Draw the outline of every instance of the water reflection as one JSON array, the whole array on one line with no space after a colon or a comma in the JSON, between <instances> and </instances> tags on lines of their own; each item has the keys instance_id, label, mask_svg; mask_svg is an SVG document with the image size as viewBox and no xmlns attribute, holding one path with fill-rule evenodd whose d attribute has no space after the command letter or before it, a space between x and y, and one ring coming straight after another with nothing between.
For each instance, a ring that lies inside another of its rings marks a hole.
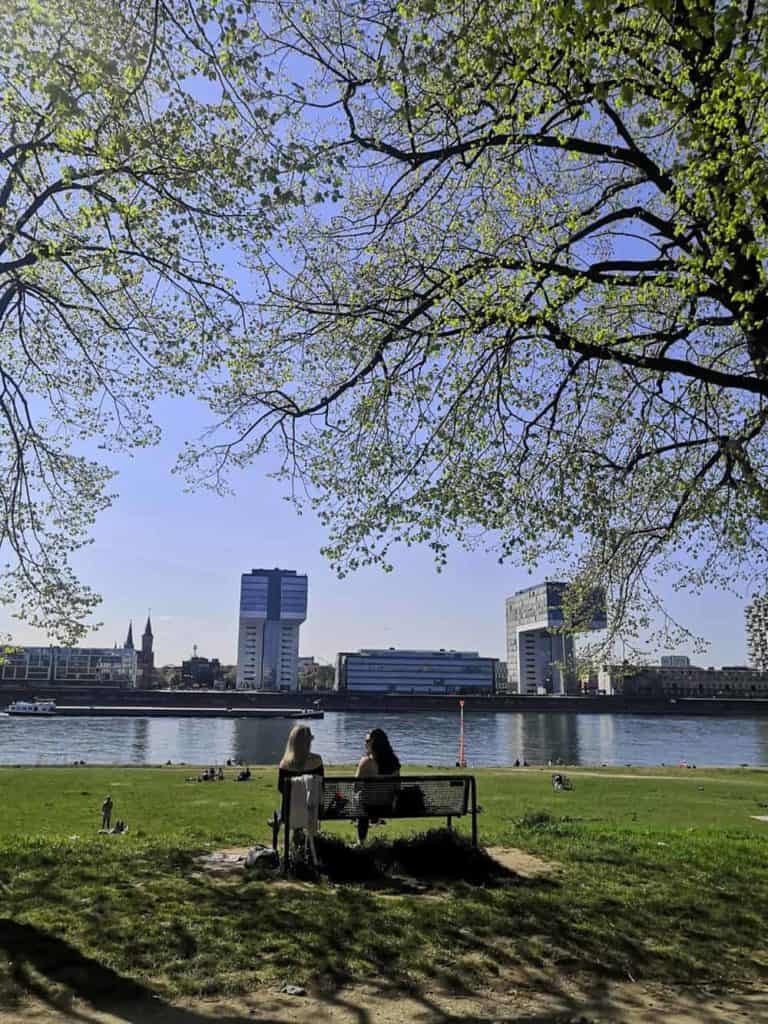
<instances>
[{"instance_id":1,"label":"water reflection","mask_svg":"<svg viewBox=\"0 0 768 1024\"><path fill-rule=\"evenodd\" d=\"M131 761L135 763L144 763L147 758L150 719L132 719L133 728L132 733L131 750L132 752Z\"/></svg>"},{"instance_id":2,"label":"water reflection","mask_svg":"<svg viewBox=\"0 0 768 1024\"><path fill-rule=\"evenodd\" d=\"M466 715L466 756L469 766L511 766L516 759L534 764L560 760L567 764L652 765L686 762L700 764L766 764L768 760L768 720L760 719L663 718L601 715L502 714L483 711ZM91 763L155 763L222 764L231 758L251 764L277 764L294 721L286 719L100 718L30 720L0 716L0 764L66 764L81 760ZM448 712L426 714L328 713L323 720L311 721L315 748L329 764L354 765L362 754L365 734L374 725L386 729L400 758L404 763L439 766L455 765L458 749L458 715Z\"/></svg>"},{"instance_id":3,"label":"water reflection","mask_svg":"<svg viewBox=\"0 0 768 1024\"><path fill-rule=\"evenodd\" d=\"M768 763L768 720L764 719L756 722L756 738L759 751L759 756L761 763Z\"/></svg>"},{"instance_id":4,"label":"water reflection","mask_svg":"<svg viewBox=\"0 0 768 1024\"><path fill-rule=\"evenodd\" d=\"M288 735L295 722L285 719L276 718L272 719L236 719L229 724L232 731L231 754L226 755L247 764L277 764L282 757ZM315 725L322 725L322 720L314 721L310 723L315 734ZM319 750L317 742L313 746Z\"/></svg>"},{"instance_id":5,"label":"water reflection","mask_svg":"<svg viewBox=\"0 0 768 1024\"><path fill-rule=\"evenodd\" d=\"M525 759L530 763L544 763L550 760L571 764L580 763L579 723L577 715L552 715L539 713L523 715L522 732L522 751L521 760Z\"/></svg>"}]
</instances>

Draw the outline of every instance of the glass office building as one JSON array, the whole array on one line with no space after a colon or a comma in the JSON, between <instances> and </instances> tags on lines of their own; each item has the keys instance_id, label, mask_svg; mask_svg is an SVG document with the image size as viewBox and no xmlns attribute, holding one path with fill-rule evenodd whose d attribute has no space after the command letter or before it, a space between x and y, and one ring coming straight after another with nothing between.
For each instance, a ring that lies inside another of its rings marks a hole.
<instances>
[{"instance_id":1,"label":"glass office building","mask_svg":"<svg viewBox=\"0 0 768 1024\"><path fill-rule=\"evenodd\" d=\"M137 674L137 659L135 650L127 648L97 648L9 646L3 652L0 658L0 681L29 684L96 685L132 688L136 686Z\"/></svg>"},{"instance_id":2,"label":"glass office building","mask_svg":"<svg viewBox=\"0 0 768 1024\"><path fill-rule=\"evenodd\" d=\"M495 692L497 659L481 657L477 652L433 650L362 649L357 652L338 653L336 663L335 689L361 693L417 694L490 694Z\"/></svg>"}]
</instances>

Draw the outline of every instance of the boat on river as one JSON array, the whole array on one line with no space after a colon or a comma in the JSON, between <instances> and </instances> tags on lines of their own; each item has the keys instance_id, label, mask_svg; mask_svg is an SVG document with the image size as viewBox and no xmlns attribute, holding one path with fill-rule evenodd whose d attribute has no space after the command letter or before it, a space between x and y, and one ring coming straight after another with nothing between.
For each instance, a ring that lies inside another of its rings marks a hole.
<instances>
[{"instance_id":1,"label":"boat on river","mask_svg":"<svg viewBox=\"0 0 768 1024\"><path fill-rule=\"evenodd\" d=\"M319 709L293 708L255 708L183 706L85 705L57 705L53 699L15 700L6 709L8 715L31 717L55 716L59 718L76 717L90 717L205 718L237 718L260 719L277 718L302 719L322 719L325 713Z\"/></svg>"},{"instance_id":2,"label":"boat on river","mask_svg":"<svg viewBox=\"0 0 768 1024\"><path fill-rule=\"evenodd\" d=\"M57 711L55 700L37 699L32 700L17 700L10 703L6 709L8 715L34 717L47 717L55 715Z\"/></svg>"}]
</instances>

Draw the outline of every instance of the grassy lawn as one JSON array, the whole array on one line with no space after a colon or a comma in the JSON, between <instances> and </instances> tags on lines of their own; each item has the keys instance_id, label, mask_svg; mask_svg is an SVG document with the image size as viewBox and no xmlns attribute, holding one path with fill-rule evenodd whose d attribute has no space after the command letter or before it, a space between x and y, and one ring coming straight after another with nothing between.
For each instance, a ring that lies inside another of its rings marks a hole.
<instances>
[{"instance_id":1,"label":"grassy lawn","mask_svg":"<svg viewBox=\"0 0 768 1024\"><path fill-rule=\"evenodd\" d=\"M746 770L677 770L580 773L572 769L573 792L553 793L548 771L478 770L481 841L487 845L517 847L562 865L550 878L510 878L492 886L431 879L427 892L415 887L283 883L274 879L206 874L194 859L203 850L269 841L266 819L277 804L274 769L256 769L251 783L186 783L190 768L0 768L0 1002L10 1003L25 991L72 990L94 999L102 991L163 996L236 993L285 980L331 988L346 980L374 975L409 989L437 981L464 992L504 985L505 971L547 968L614 977L742 988L764 984L768 967L768 826L749 817L768 813L768 773ZM100 804L108 791L130 830L126 836L99 836ZM376 830L377 839L413 834L420 823L399 822ZM352 842L353 825L341 823L326 829Z\"/></svg>"}]
</instances>

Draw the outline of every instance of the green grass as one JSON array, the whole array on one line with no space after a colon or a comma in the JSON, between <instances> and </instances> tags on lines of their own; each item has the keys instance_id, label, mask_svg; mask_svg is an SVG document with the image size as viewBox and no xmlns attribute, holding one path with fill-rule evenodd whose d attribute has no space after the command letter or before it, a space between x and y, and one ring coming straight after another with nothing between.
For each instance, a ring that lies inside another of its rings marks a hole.
<instances>
[{"instance_id":1,"label":"green grass","mask_svg":"<svg viewBox=\"0 0 768 1024\"><path fill-rule=\"evenodd\" d=\"M25 991L74 992L97 1002L104 993L179 995L237 993L286 979L332 988L348 978L376 977L409 989L437 981L465 991L501 985L508 968L532 972L555 965L558 971L726 986L764 985L768 960L768 825L749 816L768 813L768 773L746 770L633 772L584 774L569 769L574 791L553 793L549 771L479 771L480 837L488 845L516 846L563 865L551 879L512 879L496 885L431 882L428 894L397 885L282 884L272 879L213 877L201 871L194 858L202 849L269 841L266 820L277 803L274 769L258 769L251 783L185 783L189 768L0 768L0 1001L11 1002ZM131 831L125 836L98 836L100 804L108 791ZM424 823L397 822L375 831L378 840L415 833ZM351 841L355 830L346 822L326 830Z\"/></svg>"}]
</instances>

